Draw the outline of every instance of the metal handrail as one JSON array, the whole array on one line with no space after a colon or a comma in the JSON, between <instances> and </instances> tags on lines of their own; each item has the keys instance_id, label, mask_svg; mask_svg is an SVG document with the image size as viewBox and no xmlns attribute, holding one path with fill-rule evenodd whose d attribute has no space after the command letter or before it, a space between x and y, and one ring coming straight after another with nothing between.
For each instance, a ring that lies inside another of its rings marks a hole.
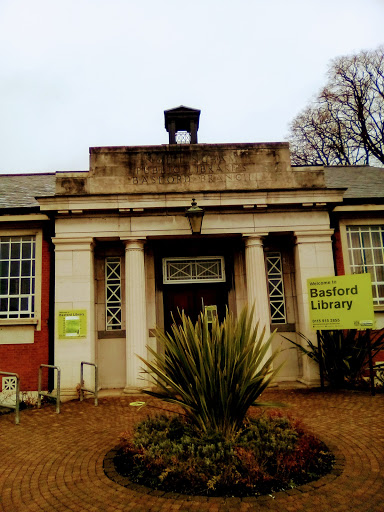
<instances>
[{"instance_id":1,"label":"metal handrail","mask_svg":"<svg viewBox=\"0 0 384 512\"><path fill-rule=\"evenodd\" d=\"M83 361L81 362L80 381L80 401L83 401L84 395L84 391L94 394L95 398L95 406L98 406L98 369L97 364ZM94 366L95 370L94 374L95 376L95 381L94 390L87 389L83 386L84 382L83 375L84 369L84 365Z\"/></svg>"},{"instance_id":2,"label":"metal handrail","mask_svg":"<svg viewBox=\"0 0 384 512\"><path fill-rule=\"evenodd\" d=\"M20 378L18 374L16 373L0 371L0 375L3 375L16 377L16 396L15 405L8 405L4 407L6 407L15 409L15 423L16 425L20 423L20 416L19 412L20 408Z\"/></svg>"},{"instance_id":3,"label":"metal handrail","mask_svg":"<svg viewBox=\"0 0 384 512\"><path fill-rule=\"evenodd\" d=\"M56 413L60 413L60 377L61 371L58 366L51 365L41 364L39 368L38 381L38 408L42 407L41 406L41 396L45 396L53 398L56 400ZM41 391L42 375L42 369L45 368L57 370L56 395L48 392Z\"/></svg>"}]
</instances>

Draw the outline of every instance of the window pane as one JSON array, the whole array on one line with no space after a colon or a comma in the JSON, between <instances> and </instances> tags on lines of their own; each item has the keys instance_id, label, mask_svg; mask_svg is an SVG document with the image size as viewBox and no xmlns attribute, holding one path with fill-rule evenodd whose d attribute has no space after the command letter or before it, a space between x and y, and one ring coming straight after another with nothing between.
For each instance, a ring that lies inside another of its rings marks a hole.
<instances>
[{"instance_id":1,"label":"window pane","mask_svg":"<svg viewBox=\"0 0 384 512\"><path fill-rule=\"evenodd\" d=\"M20 274L20 262L18 261L11 261L10 272L10 276L13 277L18 277Z\"/></svg>"},{"instance_id":2,"label":"window pane","mask_svg":"<svg viewBox=\"0 0 384 512\"><path fill-rule=\"evenodd\" d=\"M12 311L19 311L19 298L10 298L9 301L9 310Z\"/></svg>"},{"instance_id":3,"label":"window pane","mask_svg":"<svg viewBox=\"0 0 384 512\"><path fill-rule=\"evenodd\" d=\"M373 251L369 249L367 249L364 254L365 258L365 263L368 265L372 265L373 263Z\"/></svg>"},{"instance_id":4,"label":"window pane","mask_svg":"<svg viewBox=\"0 0 384 512\"><path fill-rule=\"evenodd\" d=\"M374 255L374 261L376 265L384 264L383 263L383 253L382 249L376 249L373 251Z\"/></svg>"},{"instance_id":5,"label":"window pane","mask_svg":"<svg viewBox=\"0 0 384 512\"><path fill-rule=\"evenodd\" d=\"M22 261L21 268L21 275L24 276L30 276L31 274L31 261Z\"/></svg>"},{"instance_id":6,"label":"window pane","mask_svg":"<svg viewBox=\"0 0 384 512\"><path fill-rule=\"evenodd\" d=\"M20 312L21 311L28 311L29 309L29 302L28 298L21 298Z\"/></svg>"},{"instance_id":7,"label":"window pane","mask_svg":"<svg viewBox=\"0 0 384 512\"><path fill-rule=\"evenodd\" d=\"M359 248L361 244L360 243L360 237L359 233L353 232L351 232L351 247L354 248Z\"/></svg>"},{"instance_id":8,"label":"window pane","mask_svg":"<svg viewBox=\"0 0 384 512\"><path fill-rule=\"evenodd\" d=\"M22 258L25 259L30 259L31 257L31 243L29 242L25 243L25 241L22 245Z\"/></svg>"},{"instance_id":9,"label":"window pane","mask_svg":"<svg viewBox=\"0 0 384 512\"><path fill-rule=\"evenodd\" d=\"M384 282L384 266L379 266L377 267L376 268L376 273L377 281L380 282Z\"/></svg>"},{"instance_id":10,"label":"window pane","mask_svg":"<svg viewBox=\"0 0 384 512\"><path fill-rule=\"evenodd\" d=\"M28 278L25 278L21 279L21 294L29 294L31 290L30 289L30 279Z\"/></svg>"},{"instance_id":11,"label":"window pane","mask_svg":"<svg viewBox=\"0 0 384 512\"><path fill-rule=\"evenodd\" d=\"M368 248L371 247L371 243L370 234L369 232L363 232L362 235L362 245L364 248Z\"/></svg>"},{"instance_id":12,"label":"window pane","mask_svg":"<svg viewBox=\"0 0 384 512\"><path fill-rule=\"evenodd\" d=\"M363 262L361 250L359 249L349 250L350 257L350 261L351 265L362 265Z\"/></svg>"},{"instance_id":13,"label":"window pane","mask_svg":"<svg viewBox=\"0 0 384 512\"><path fill-rule=\"evenodd\" d=\"M8 311L8 298L0 298L0 311Z\"/></svg>"},{"instance_id":14,"label":"window pane","mask_svg":"<svg viewBox=\"0 0 384 512\"><path fill-rule=\"evenodd\" d=\"M382 246L382 242L381 238L380 233L379 231L376 231L372 232L372 246L375 247L380 247Z\"/></svg>"},{"instance_id":15,"label":"window pane","mask_svg":"<svg viewBox=\"0 0 384 512\"><path fill-rule=\"evenodd\" d=\"M11 258L14 259L20 259L20 243L16 242L18 243L12 243L11 246Z\"/></svg>"},{"instance_id":16,"label":"window pane","mask_svg":"<svg viewBox=\"0 0 384 512\"><path fill-rule=\"evenodd\" d=\"M0 279L0 294L3 295L8 295L8 279Z\"/></svg>"},{"instance_id":17,"label":"window pane","mask_svg":"<svg viewBox=\"0 0 384 512\"><path fill-rule=\"evenodd\" d=\"M8 277L9 273L9 262L7 261L0 261L0 276L3 277Z\"/></svg>"},{"instance_id":18,"label":"window pane","mask_svg":"<svg viewBox=\"0 0 384 512\"><path fill-rule=\"evenodd\" d=\"M19 279L17 278L15 279L10 279L9 282L9 294L12 295L19 295L20 291L19 284Z\"/></svg>"},{"instance_id":19,"label":"window pane","mask_svg":"<svg viewBox=\"0 0 384 512\"><path fill-rule=\"evenodd\" d=\"M378 297L382 299L384 298L384 285L378 285L377 290L378 288Z\"/></svg>"},{"instance_id":20,"label":"window pane","mask_svg":"<svg viewBox=\"0 0 384 512\"><path fill-rule=\"evenodd\" d=\"M1 243L0 246L0 259L8 259L9 257L9 244L7 243Z\"/></svg>"}]
</instances>

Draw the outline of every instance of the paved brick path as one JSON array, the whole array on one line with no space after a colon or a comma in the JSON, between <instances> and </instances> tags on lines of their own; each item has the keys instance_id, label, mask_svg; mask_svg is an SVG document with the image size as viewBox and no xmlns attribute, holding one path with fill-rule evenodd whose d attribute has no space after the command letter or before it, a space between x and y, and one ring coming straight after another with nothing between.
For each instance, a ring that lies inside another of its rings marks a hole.
<instances>
[{"instance_id":1,"label":"paved brick path","mask_svg":"<svg viewBox=\"0 0 384 512\"><path fill-rule=\"evenodd\" d=\"M61 414L55 414L53 405L37 410L21 411L21 425L14 425L14 414L0 416L0 512L65 511L83 512L148 511L213 511L346 512L384 512L384 394L374 397L358 392L323 393L305 390L271 390L263 394L263 400L276 400L290 404L292 413L300 418L335 451L338 462L336 472L314 483L286 492L260 498L240 499L167 497L155 492L149 493L123 487L106 477L103 470L103 461L106 453L116 445L119 433L131 429L133 424L151 410L147 407L140 411L128 405L133 398L127 396L101 399L96 409L91 399L81 403L76 401L63 404ZM151 400L151 404L163 407L161 403Z\"/></svg>"}]
</instances>

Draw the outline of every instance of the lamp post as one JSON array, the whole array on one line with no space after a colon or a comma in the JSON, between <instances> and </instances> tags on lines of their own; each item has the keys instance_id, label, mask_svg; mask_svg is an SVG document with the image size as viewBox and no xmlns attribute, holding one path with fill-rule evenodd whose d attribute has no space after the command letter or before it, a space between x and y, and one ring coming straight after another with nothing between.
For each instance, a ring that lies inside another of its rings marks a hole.
<instances>
[{"instance_id":1,"label":"lamp post","mask_svg":"<svg viewBox=\"0 0 384 512\"><path fill-rule=\"evenodd\" d=\"M193 235L197 234L201 234L202 225L204 214L205 213L204 209L199 207L196 202L194 198L192 200L191 206L185 211L185 215L188 219L190 224L191 230Z\"/></svg>"}]
</instances>

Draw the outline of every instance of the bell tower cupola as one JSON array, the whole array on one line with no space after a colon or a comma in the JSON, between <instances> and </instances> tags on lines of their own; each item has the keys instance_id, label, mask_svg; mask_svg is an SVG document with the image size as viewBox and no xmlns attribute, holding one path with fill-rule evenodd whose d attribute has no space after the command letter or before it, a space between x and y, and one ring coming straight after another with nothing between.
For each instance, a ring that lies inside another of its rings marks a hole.
<instances>
[{"instance_id":1,"label":"bell tower cupola","mask_svg":"<svg viewBox=\"0 0 384 512\"><path fill-rule=\"evenodd\" d=\"M164 111L165 119L165 127L169 135L169 144L197 144L197 133L199 125L200 110L194 109L182 105L178 107Z\"/></svg>"}]
</instances>

